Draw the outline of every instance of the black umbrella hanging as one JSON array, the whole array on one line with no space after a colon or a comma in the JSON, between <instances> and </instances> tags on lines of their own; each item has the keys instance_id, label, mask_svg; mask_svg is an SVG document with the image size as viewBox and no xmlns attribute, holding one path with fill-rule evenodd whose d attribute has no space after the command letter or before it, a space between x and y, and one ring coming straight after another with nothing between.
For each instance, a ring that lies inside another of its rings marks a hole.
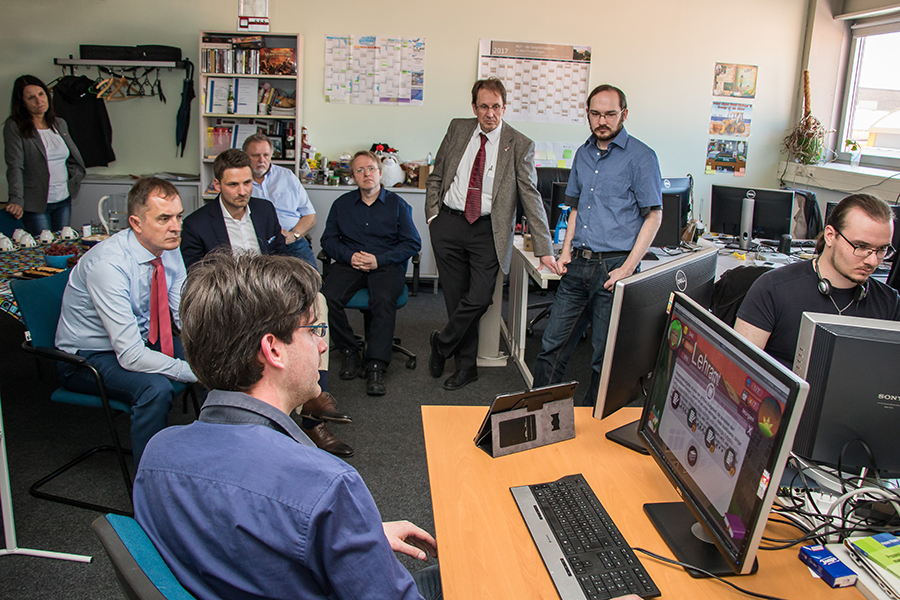
<instances>
[{"instance_id":1,"label":"black umbrella hanging","mask_svg":"<svg viewBox=\"0 0 900 600\"><path fill-rule=\"evenodd\" d=\"M183 157L185 147L190 123L191 107L192 100L196 97L193 79L193 73L194 65L187 59L184 60L185 77L183 84L181 105L178 110L176 120L176 153L180 145L181 151L181 157Z\"/></svg>"}]
</instances>

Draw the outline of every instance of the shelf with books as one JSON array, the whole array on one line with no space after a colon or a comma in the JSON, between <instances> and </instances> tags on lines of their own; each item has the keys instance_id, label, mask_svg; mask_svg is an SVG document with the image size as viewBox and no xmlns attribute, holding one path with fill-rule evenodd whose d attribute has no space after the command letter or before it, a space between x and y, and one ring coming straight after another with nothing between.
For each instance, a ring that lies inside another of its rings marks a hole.
<instances>
[{"instance_id":1,"label":"shelf with books","mask_svg":"<svg viewBox=\"0 0 900 600\"><path fill-rule=\"evenodd\" d=\"M213 164L215 157L223 150L241 146L246 137L258 131L268 134L273 142L273 162L297 172L299 165L293 142L301 129L303 86L302 70L303 60L303 37L297 34L281 33L243 33L203 30L199 34L200 65L199 74L199 102L201 183L205 200L216 196L210 187L214 179Z\"/></svg>"}]
</instances>

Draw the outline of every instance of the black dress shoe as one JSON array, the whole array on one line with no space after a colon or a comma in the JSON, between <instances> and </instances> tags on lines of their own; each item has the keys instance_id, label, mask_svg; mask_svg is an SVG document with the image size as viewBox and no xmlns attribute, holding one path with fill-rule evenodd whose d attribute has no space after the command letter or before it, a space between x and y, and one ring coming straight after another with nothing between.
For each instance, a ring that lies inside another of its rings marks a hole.
<instances>
[{"instance_id":1,"label":"black dress shoe","mask_svg":"<svg viewBox=\"0 0 900 600\"><path fill-rule=\"evenodd\" d=\"M433 331L430 336L430 343L431 351L429 363L429 368L431 376L435 378L440 378L443 374L446 358L442 355L437 347L437 338L439 334L439 331Z\"/></svg>"},{"instance_id":2,"label":"black dress shoe","mask_svg":"<svg viewBox=\"0 0 900 600\"><path fill-rule=\"evenodd\" d=\"M384 375L383 371L375 370L369 370L367 374L366 391L369 396L383 396L386 392L386 388L384 380Z\"/></svg>"},{"instance_id":3,"label":"black dress shoe","mask_svg":"<svg viewBox=\"0 0 900 600\"><path fill-rule=\"evenodd\" d=\"M352 418L347 414L338 411L334 397L329 393L323 391L318 397L303 404L301 408L301 416L317 420L343 424L348 424L352 422Z\"/></svg>"},{"instance_id":4,"label":"black dress shoe","mask_svg":"<svg viewBox=\"0 0 900 600\"><path fill-rule=\"evenodd\" d=\"M303 429L304 433L315 443L317 447L338 457L349 457L353 455L354 451L351 447L340 440L326 427L325 423L320 423L311 429Z\"/></svg>"},{"instance_id":5,"label":"black dress shoe","mask_svg":"<svg viewBox=\"0 0 900 600\"><path fill-rule=\"evenodd\" d=\"M361 359L360 350L341 350L342 358L342 363L339 375L342 380L351 380L357 378L361 364Z\"/></svg>"},{"instance_id":6,"label":"black dress shoe","mask_svg":"<svg viewBox=\"0 0 900 600\"><path fill-rule=\"evenodd\" d=\"M447 390L452 391L457 390L478 379L477 369L473 369L467 370L457 370L443 382L442 387Z\"/></svg>"}]
</instances>

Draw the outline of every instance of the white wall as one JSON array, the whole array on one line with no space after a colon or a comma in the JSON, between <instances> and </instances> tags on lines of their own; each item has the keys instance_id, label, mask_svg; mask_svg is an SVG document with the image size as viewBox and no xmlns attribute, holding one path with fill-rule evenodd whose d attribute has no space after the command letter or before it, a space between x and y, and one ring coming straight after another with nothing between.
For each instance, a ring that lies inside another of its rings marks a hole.
<instances>
[{"instance_id":1,"label":"white wall","mask_svg":"<svg viewBox=\"0 0 900 600\"><path fill-rule=\"evenodd\" d=\"M450 118L471 115L469 90L476 77L477 44L480 38L582 44L594 47L590 85L608 82L620 86L629 97L629 131L657 150L664 176L695 175L698 197L707 209L710 183L775 187L781 140L791 126L805 26L806 0L721 0L552 3L536 0L498 0L492 3L470 0L442 3L400 0L388 3L354 0L337 3L290 0L269 0L272 31L297 32L305 35L304 120L314 145L329 156L361 149L378 140L393 144L405 159L415 159L437 149ZM198 29L233 29L236 21L237 0L154 0L36 0L5 3L0 30L0 97L6 102L15 76L28 72L49 81L59 74L51 59L77 53L79 43L129 45L158 43L178 46L196 63ZM421 107L394 107L331 105L324 103L324 37L328 34L366 34L427 37L425 105ZM100 172L143 173L165 170L198 172L197 135L190 135L184 159L174 157L174 116L180 101L181 71L162 76L168 105L151 98L109 104L118 161ZM758 97L755 101L746 178L703 174L714 62L719 61L759 65ZM587 126L532 124L514 124L534 140L580 142L588 136ZM5 181L1 181L0 198L5 198Z\"/></svg>"}]
</instances>

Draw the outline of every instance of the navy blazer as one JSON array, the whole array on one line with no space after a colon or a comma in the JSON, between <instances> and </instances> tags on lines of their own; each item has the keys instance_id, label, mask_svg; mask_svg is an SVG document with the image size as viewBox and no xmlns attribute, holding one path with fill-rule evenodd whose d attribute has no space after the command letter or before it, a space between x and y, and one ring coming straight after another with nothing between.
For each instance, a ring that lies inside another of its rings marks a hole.
<instances>
[{"instance_id":1,"label":"navy blazer","mask_svg":"<svg viewBox=\"0 0 900 600\"><path fill-rule=\"evenodd\" d=\"M192 264L200 260L211 251L222 246L230 247L230 241L218 197L186 217L183 222L182 234L180 247L185 266L189 268ZM274 205L268 200L251 197L249 201L250 215L257 237L261 254L286 254L285 242Z\"/></svg>"}]
</instances>

